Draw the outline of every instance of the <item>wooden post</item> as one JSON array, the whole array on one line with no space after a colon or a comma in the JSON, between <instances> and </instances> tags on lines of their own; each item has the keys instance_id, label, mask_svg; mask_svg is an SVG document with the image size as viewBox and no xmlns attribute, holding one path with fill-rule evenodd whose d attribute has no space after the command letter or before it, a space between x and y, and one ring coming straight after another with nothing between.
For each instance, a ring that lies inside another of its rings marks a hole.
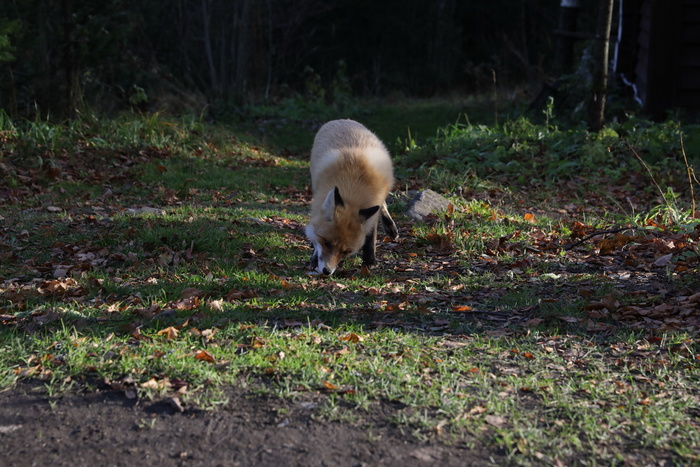
<instances>
[{"instance_id":1,"label":"wooden post","mask_svg":"<svg viewBox=\"0 0 700 467\"><path fill-rule=\"evenodd\" d=\"M599 14L596 35L596 45L593 59L594 63L593 80L589 105L588 125L591 131L598 131L603 127L608 75L608 61L610 38L610 34L613 12L614 0L599 0Z\"/></svg>"}]
</instances>

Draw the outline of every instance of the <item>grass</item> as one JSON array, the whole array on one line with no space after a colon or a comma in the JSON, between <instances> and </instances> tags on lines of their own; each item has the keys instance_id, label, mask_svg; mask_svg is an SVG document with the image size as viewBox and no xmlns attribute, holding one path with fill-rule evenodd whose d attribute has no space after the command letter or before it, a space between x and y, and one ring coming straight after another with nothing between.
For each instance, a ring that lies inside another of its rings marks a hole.
<instances>
[{"instance_id":1,"label":"grass","mask_svg":"<svg viewBox=\"0 0 700 467\"><path fill-rule=\"evenodd\" d=\"M185 404L215 410L226 402L227 387L296 399L312 393L323 397L319 413L328 419L359 424L381 404L391 405L389 420L411 436L469 447L482 446L515 463L697 463L700 459L700 364L696 332L686 299L698 284L697 220L687 214L683 184L676 185L678 211L672 225L660 225L664 205L620 142L620 134L642 151L664 187L677 182L685 169L661 155L675 153L677 124L622 123L599 136L516 119L497 127L455 123L471 101L450 106L443 102L353 106L347 115L363 117L394 149L401 189L430 187L447 195L455 207L421 225L395 212L402 239L378 245L381 264L368 273L352 258L330 279L307 274L304 265L311 253L303 234L309 200L307 167L301 150L288 155L281 150L308 145L314 128L309 110L260 108L251 113L259 126L218 127L190 119L175 121L156 116L104 121L89 118L64 126L43 122L3 123L6 141L0 159L5 166L0 261L0 388L11 388L24 380L41 381L50 400L69 390L109 387L131 397L156 399L178 394ZM592 232L630 223L635 230L605 247L603 234L570 250L566 247ZM669 250L674 256L666 270L652 264ZM633 216L623 208L625 196L638 207ZM657 317L670 299L673 313Z\"/></svg>"}]
</instances>

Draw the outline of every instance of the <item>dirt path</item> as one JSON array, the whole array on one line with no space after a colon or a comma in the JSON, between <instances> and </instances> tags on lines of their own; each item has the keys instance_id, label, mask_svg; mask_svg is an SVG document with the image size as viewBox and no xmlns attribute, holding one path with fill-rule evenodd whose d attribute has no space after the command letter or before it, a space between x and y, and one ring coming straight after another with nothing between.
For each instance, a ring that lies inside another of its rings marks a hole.
<instances>
[{"instance_id":1,"label":"dirt path","mask_svg":"<svg viewBox=\"0 0 700 467\"><path fill-rule=\"evenodd\" d=\"M239 394L229 394L229 403L216 410L185 409L182 413L166 402L136 402L115 391L101 391L84 394L69 394L56 399L48 399L41 387L21 386L0 394L0 447L3 454L0 463L5 466L138 466L142 465L231 466L364 466L478 465L489 463L490 453L433 443L421 443L385 420L391 407L377 406L377 413L369 414L373 421L358 417L351 423L327 422L316 416L320 401L293 402Z\"/></svg>"}]
</instances>

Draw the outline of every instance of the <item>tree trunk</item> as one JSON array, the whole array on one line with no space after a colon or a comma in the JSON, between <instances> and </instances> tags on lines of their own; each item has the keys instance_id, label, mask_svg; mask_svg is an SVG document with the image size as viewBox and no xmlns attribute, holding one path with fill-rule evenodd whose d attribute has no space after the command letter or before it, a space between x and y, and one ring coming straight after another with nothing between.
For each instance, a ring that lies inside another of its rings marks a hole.
<instances>
[{"instance_id":1,"label":"tree trunk","mask_svg":"<svg viewBox=\"0 0 700 467\"><path fill-rule=\"evenodd\" d=\"M251 33L250 25L252 18L252 6L250 0L244 0L239 11L236 34L236 56L234 82L234 100L238 103L244 102L244 96L247 85L251 44Z\"/></svg>"},{"instance_id":2,"label":"tree trunk","mask_svg":"<svg viewBox=\"0 0 700 467\"><path fill-rule=\"evenodd\" d=\"M210 82L215 95L219 95L219 84L217 70L214 61L211 26L211 0L202 0L201 6L202 8L202 16L204 40L204 44L208 67L209 68Z\"/></svg>"},{"instance_id":3,"label":"tree trunk","mask_svg":"<svg viewBox=\"0 0 700 467\"><path fill-rule=\"evenodd\" d=\"M593 59L594 63L594 70L589 109L588 122L590 130L598 132L603 126L608 76L608 60L610 37L610 33L612 21L614 0L599 0L599 14L596 35L596 45Z\"/></svg>"},{"instance_id":4,"label":"tree trunk","mask_svg":"<svg viewBox=\"0 0 700 467\"><path fill-rule=\"evenodd\" d=\"M62 0L61 4L63 20L63 52L65 80L65 100L65 110L68 117L73 119L77 112L79 87L77 77L77 69L74 55L73 24L73 4L72 0Z\"/></svg>"}]
</instances>

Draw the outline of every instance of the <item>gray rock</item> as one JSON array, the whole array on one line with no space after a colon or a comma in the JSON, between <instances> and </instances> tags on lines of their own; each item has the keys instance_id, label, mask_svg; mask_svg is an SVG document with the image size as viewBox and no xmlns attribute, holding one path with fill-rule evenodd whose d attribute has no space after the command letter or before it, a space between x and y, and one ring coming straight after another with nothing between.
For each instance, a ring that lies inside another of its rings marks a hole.
<instances>
[{"instance_id":1,"label":"gray rock","mask_svg":"<svg viewBox=\"0 0 700 467\"><path fill-rule=\"evenodd\" d=\"M420 221L424 221L427 216L431 214L436 214L440 212L446 211L451 203L448 199L430 189L417 192L409 203L409 206L405 214L415 220Z\"/></svg>"}]
</instances>

